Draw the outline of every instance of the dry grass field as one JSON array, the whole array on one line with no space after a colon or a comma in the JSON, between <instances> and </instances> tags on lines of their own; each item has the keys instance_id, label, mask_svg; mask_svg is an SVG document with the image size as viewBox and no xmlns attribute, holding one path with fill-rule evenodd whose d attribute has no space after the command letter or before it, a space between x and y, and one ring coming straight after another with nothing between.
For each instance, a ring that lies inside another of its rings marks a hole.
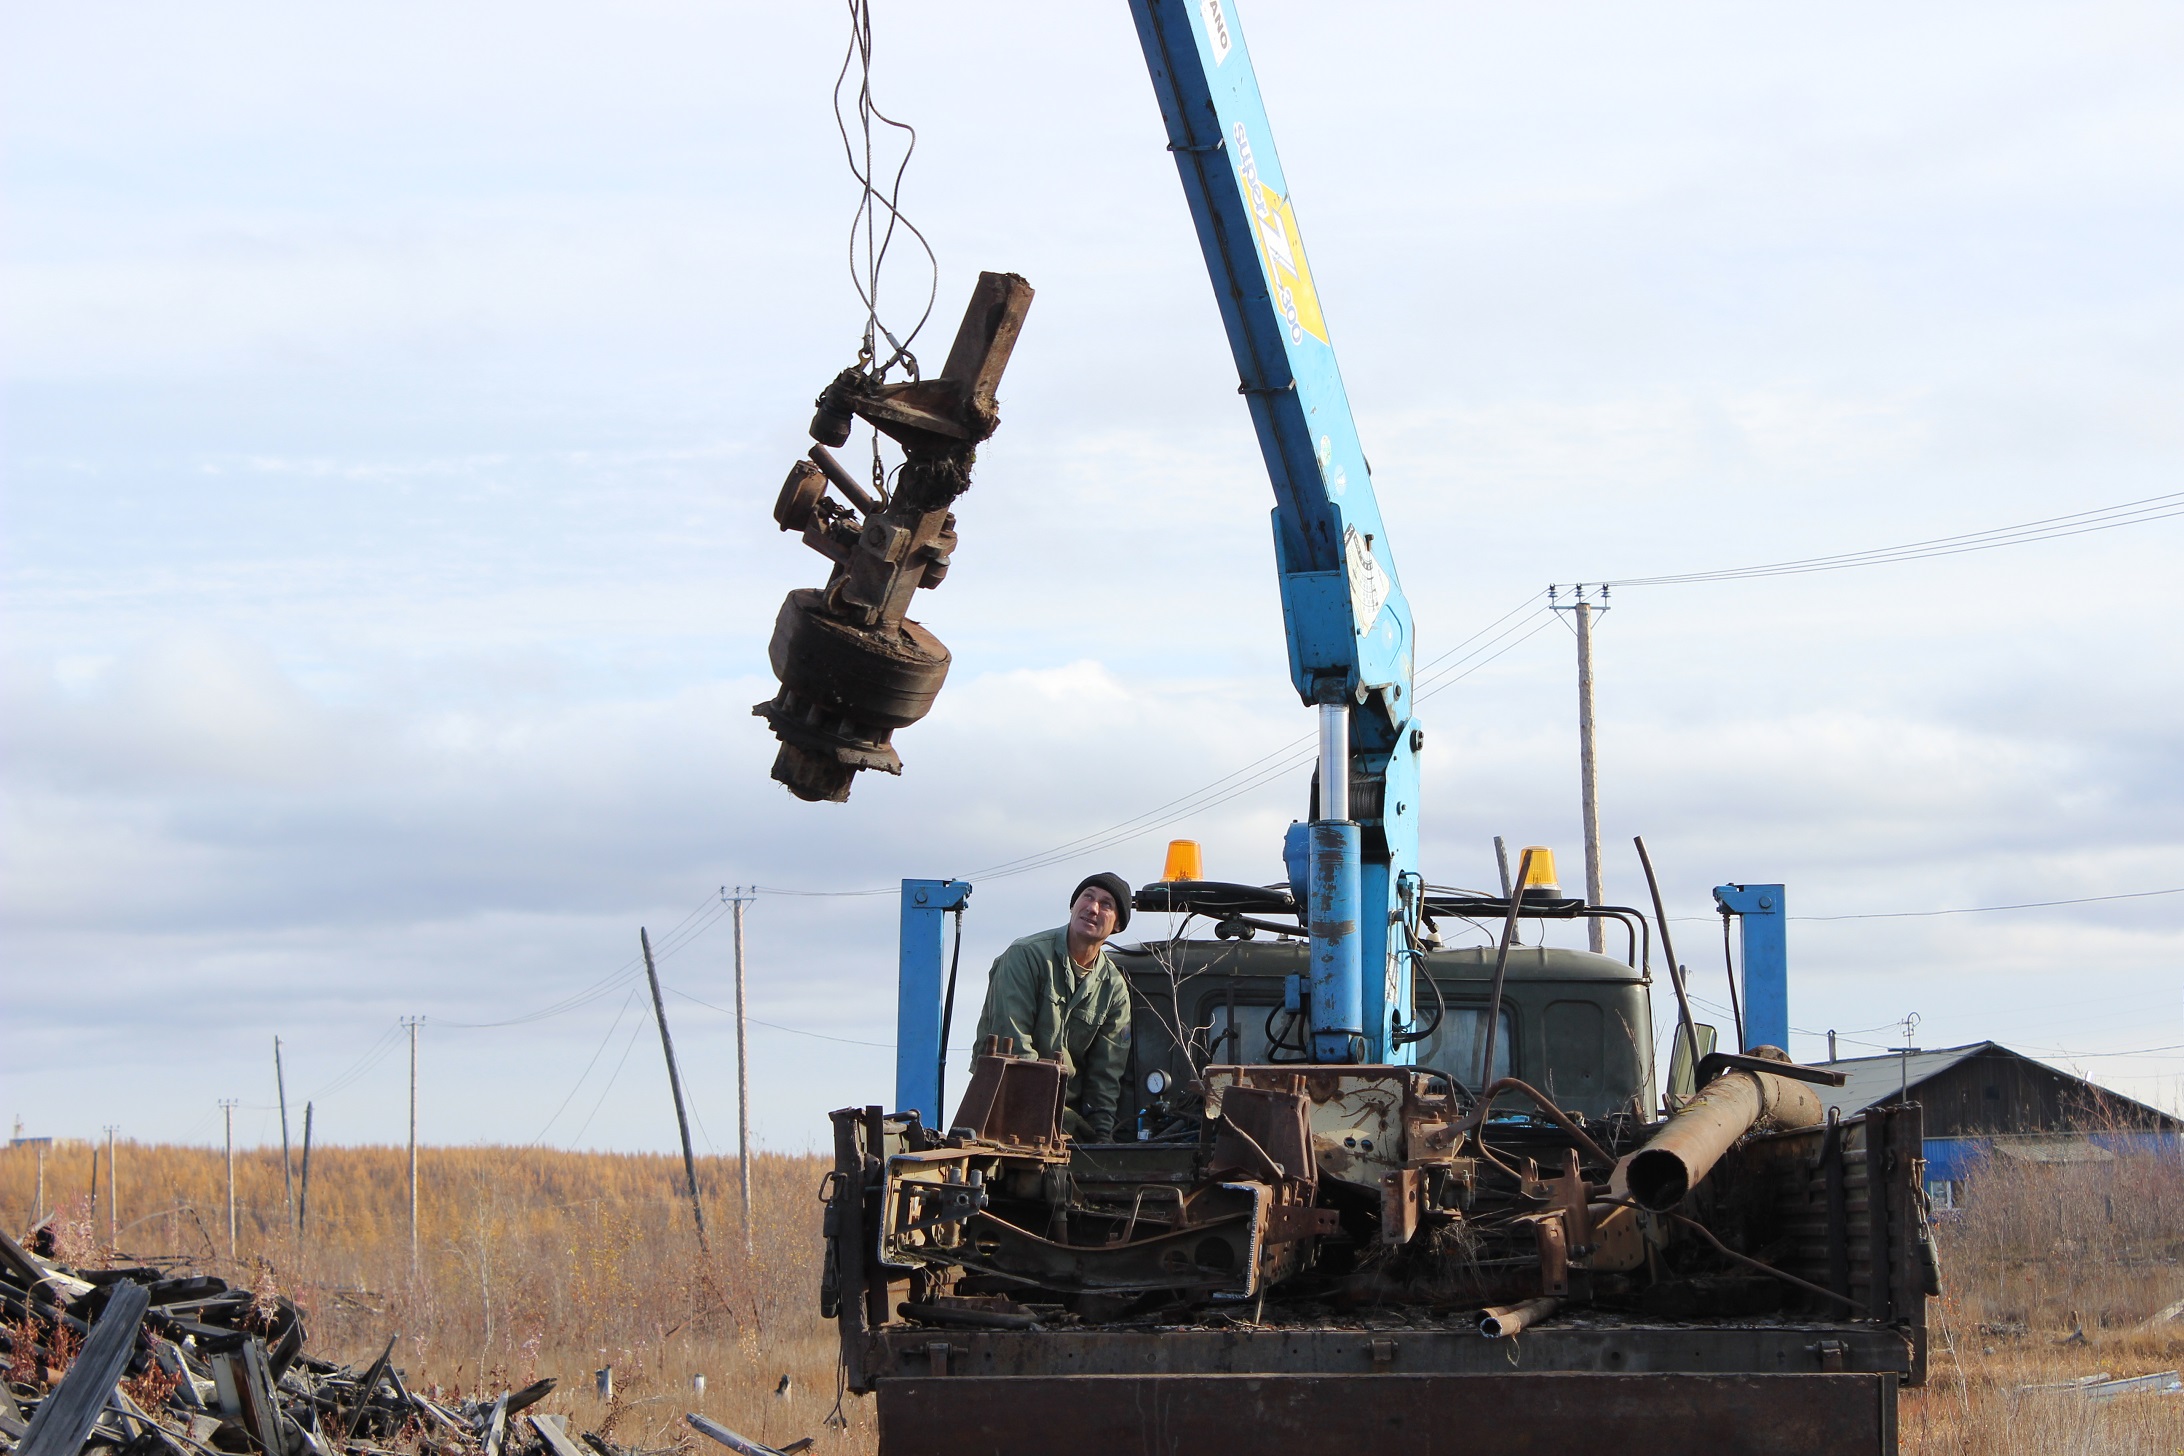
<instances>
[{"instance_id":1,"label":"dry grass field","mask_svg":"<svg viewBox=\"0 0 2184 1456\"><path fill-rule=\"evenodd\" d=\"M556 1374L563 1383L546 1407L626 1444L662 1448L684 1440L683 1411L695 1409L772 1444L814 1435L820 1456L870 1451L874 1436L869 1401L844 1400L845 1429L824 1424L836 1400L832 1331L817 1318L821 1160L771 1156L754 1160L755 1257L746 1261L733 1162L704 1159L699 1170L716 1257L700 1261L677 1159L495 1147L424 1150L418 1266L410 1265L402 1149L315 1149L306 1237L288 1234L278 1150L237 1153L238 1258L228 1260L223 1159L217 1150L124 1144L118 1151L120 1247L130 1257L171 1256L236 1279L270 1278L307 1308L315 1352L361 1365L398 1333L398 1364L423 1386L454 1394ZM1931 1385L1903 1398L1903 1449L1918 1456L2184 1452L2184 1396L2132 1395L2105 1402L2019 1387L2095 1373L2134 1375L2184 1365L2184 1320L2146 1323L2184 1293L2184 1165L2139 1156L2097 1165L1995 1165L1974 1178L1963 1214L1941 1224L1947 1296L1935 1308ZM107 1212L102 1150L98 1205L90 1204L93 1148L57 1146L47 1161L47 1206L68 1205L72 1253L102 1258ZM0 1150L0 1216L18 1232L31 1221L35 1172L29 1149ZM616 1395L611 1408L594 1397L591 1371L613 1364Z\"/></svg>"},{"instance_id":2,"label":"dry grass field","mask_svg":"<svg viewBox=\"0 0 2184 1456\"><path fill-rule=\"evenodd\" d=\"M2184 1165L2175 1156L2135 1155L2111 1162L2043 1165L1991 1160L1972 1175L1960 1213L1939 1223L1945 1292L1933 1308L1929 1386L1904 1398L1904 1450L1924 1456L1960 1453L2038 1456L2175 1456L2184 1451L2184 1396L2137 1394L2097 1402L2066 1392L2024 1392L2021 1387L2065 1381L2101 1372L2121 1378L2184 1367L2184 1317L2155 1321L2154 1316L2184 1298Z\"/></svg>"},{"instance_id":3,"label":"dry grass field","mask_svg":"<svg viewBox=\"0 0 2184 1456\"><path fill-rule=\"evenodd\" d=\"M421 1148L418 1260L411 1270L403 1148L314 1148L305 1236L289 1235L279 1149L237 1152L237 1258L228 1259L224 1156L216 1150L122 1144L116 1153L121 1261L168 1256L245 1283L264 1273L307 1310L312 1352L362 1367L398 1334L396 1363L422 1386L455 1395L556 1375L561 1385L543 1407L628 1446L668 1447L689 1434L682 1413L696 1409L751 1437L777 1444L812 1434L828 1454L869 1451L874 1435L869 1401L845 1400L846 1430L823 1426L836 1398L833 1329L819 1320L821 1159L762 1155L753 1159L754 1257L746 1259L734 1160L700 1159L699 1176L715 1258L700 1260L679 1158L502 1147ZM47 1207L67 1205L72 1253L97 1263L106 1241L105 1150L98 1149L100 1200L91 1211L92 1145L58 1146L47 1155ZM31 1221L36 1162L29 1149L0 1150L0 1216L18 1233ZM592 1371L614 1366L612 1407L595 1398Z\"/></svg>"}]
</instances>

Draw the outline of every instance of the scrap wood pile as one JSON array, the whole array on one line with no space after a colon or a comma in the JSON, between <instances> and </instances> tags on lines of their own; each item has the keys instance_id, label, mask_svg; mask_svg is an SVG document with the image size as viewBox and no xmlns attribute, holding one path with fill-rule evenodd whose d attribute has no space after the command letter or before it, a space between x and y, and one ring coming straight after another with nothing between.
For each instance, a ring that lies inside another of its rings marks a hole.
<instances>
[{"instance_id":1,"label":"scrap wood pile","mask_svg":"<svg viewBox=\"0 0 2184 1456\"><path fill-rule=\"evenodd\" d=\"M148 1267L73 1269L47 1257L52 1245L33 1236L36 1253L0 1232L0 1451L15 1456L71 1456L100 1447L133 1456L391 1456L391 1448L421 1456L638 1456L590 1432L572 1439L558 1417L527 1413L555 1387L551 1378L486 1401L442 1403L409 1388L390 1362L394 1341L364 1372L306 1355L302 1311L271 1289L236 1288L221 1278Z\"/></svg>"}]
</instances>

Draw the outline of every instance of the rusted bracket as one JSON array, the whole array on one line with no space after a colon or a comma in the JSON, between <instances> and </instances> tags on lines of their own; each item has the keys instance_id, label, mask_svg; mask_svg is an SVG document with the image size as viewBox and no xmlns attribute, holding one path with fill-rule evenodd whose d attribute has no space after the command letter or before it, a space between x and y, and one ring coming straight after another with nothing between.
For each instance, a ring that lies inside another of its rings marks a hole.
<instances>
[{"instance_id":1,"label":"rusted bracket","mask_svg":"<svg viewBox=\"0 0 2184 1456\"><path fill-rule=\"evenodd\" d=\"M1729 1070L1756 1071L1797 1081L1836 1087L1844 1086L1848 1078L1844 1073L1782 1061L1724 1052L1714 1052L1702 1057L1697 1064L1695 1073L1696 1085L1702 1087Z\"/></svg>"}]
</instances>

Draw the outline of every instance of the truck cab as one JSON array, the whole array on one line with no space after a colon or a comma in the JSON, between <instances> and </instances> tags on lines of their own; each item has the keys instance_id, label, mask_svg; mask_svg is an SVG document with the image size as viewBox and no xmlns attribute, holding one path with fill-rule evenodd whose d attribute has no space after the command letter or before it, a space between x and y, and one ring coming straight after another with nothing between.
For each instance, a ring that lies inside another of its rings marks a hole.
<instances>
[{"instance_id":1,"label":"truck cab","mask_svg":"<svg viewBox=\"0 0 2184 1456\"><path fill-rule=\"evenodd\" d=\"M1132 991L1132 1065L1123 1107L1137 1109L1136 1125L1117 1136L1155 1136L1183 1090L1210 1064L1279 1064L1285 1060L1285 984L1305 969L1306 945L1289 938L1262 940L1173 939L1145 941L1113 952ZM1534 945L1511 947L1488 1082L1514 1076L1545 1091L1562 1109L1586 1121L1648 1120L1657 1106L1649 973L1637 962L1575 949ZM1412 1046L1415 1065L1445 1073L1464 1086L1476 1086L1496 954L1492 945L1428 951L1417 996L1427 1028Z\"/></svg>"}]
</instances>

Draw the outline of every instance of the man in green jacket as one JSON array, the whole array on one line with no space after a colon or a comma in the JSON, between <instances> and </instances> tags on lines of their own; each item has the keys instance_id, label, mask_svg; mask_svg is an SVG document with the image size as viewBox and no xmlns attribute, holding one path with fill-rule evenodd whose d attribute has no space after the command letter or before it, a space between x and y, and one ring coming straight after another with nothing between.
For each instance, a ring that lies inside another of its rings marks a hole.
<instances>
[{"instance_id":1,"label":"man in green jacket","mask_svg":"<svg viewBox=\"0 0 2184 1456\"><path fill-rule=\"evenodd\" d=\"M988 1037L1011 1038L1018 1056L1060 1059L1066 1070L1064 1130L1079 1141L1102 1142L1113 1139L1130 1046L1130 1001L1126 980L1104 949L1107 939L1127 926L1131 907L1130 888L1118 875L1104 872L1087 877L1074 891L1067 925L1016 940L994 963L975 1043L982 1048Z\"/></svg>"}]
</instances>

